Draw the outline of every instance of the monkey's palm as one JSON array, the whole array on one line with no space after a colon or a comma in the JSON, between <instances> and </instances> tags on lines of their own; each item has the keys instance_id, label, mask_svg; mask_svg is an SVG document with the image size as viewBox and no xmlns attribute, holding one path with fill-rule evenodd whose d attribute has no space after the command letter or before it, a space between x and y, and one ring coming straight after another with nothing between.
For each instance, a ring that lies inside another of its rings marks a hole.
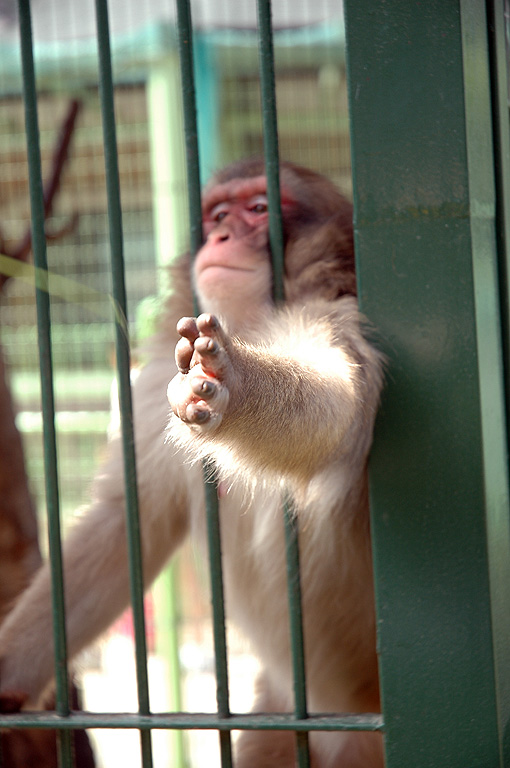
<instances>
[{"instance_id":1,"label":"monkey's palm","mask_svg":"<svg viewBox=\"0 0 510 768\"><path fill-rule=\"evenodd\" d=\"M182 337L176 346L175 359L180 372L169 383L167 395L174 414L186 423L209 431L218 427L227 409L230 398L228 384L233 378L233 369L230 354L231 344L215 316L208 314L202 314L197 319L188 317L180 319L177 329Z\"/></svg>"}]
</instances>

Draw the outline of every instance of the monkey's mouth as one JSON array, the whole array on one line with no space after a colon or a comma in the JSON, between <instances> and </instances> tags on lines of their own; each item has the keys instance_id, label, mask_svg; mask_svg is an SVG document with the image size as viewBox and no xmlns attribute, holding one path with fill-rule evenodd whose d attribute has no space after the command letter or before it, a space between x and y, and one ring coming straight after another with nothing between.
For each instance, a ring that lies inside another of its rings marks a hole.
<instances>
[{"instance_id":1,"label":"monkey's mouth","mask_svg":"<svg viewBox=\"0 0 510 768\"><path fill-rule=\"evenodd\" d=\"M226 269L245 272L253 272L254 270L250 268L237 265L225 264L217 263L219 264L212 264L204 266L199 272L203 272L209 269L215 268Z\"/></svg>"},{"instance_id":2,"label":"monkey's mouth","mask_svg":"<svg viewBox=\"0 0 510 768\"><path fill-rule=\"evenodd\" d=\"M212 269L223 269L244 272L252 272L254 271L253 267L246 266L229 260L222 260L211 258L198 262L195 269L198 276Z\"/></svg>"}]
</instances>

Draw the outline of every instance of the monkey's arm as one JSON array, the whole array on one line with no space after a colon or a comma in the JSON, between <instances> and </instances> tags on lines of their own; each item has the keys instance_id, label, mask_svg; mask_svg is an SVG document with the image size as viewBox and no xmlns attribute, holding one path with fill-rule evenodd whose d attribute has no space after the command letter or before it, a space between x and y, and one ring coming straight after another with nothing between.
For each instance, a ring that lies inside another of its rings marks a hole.
<instances>
[{"instance_id":1,"label":"monkey's arm","mask_svg":"<svg viewBox=\"0 0 510 768\"><path fill-rule=\"evenodd\" d=\"M93 505L78 523L64 543L63 554L68 647L70 658L74 655L109 625L129 603L124 494L123 467L120 446L115 440L111 447L111 457L96 480ZM134 393L135 423L144 577L146 585L152 581L185 534L187 526L186 493L173 451L165 445L163 431L168 412L165 394L166 381L171 367L167 364L150 366L141 374ZM0 628L0 710L10 691L34 705L53 676L53 652L50 578L49 567L45 564Z\"/></svg>"},{"instance_id":2,"label":"monkey's arm","mask_svg":"<svg viewBox=\"0 0 510 768\"><path fill-rule=\"evenodd\" d=\"M284 310L275 314L258 343L246 344L226 335L216 319L204 314L195 322L186 318L179 327L183 337L177 348L177 362L181 371L170 384L168 394L175 415L170 426L171 437L197 456L210 455L227 470L240 469L253 476L283 476L305 484L335 458L344 457L346 462L363 460L368 450L382 382L382 357L363 337L354 300L346 297L335 303L317 302L305 308Z\"/></svg>"}]
</instances>

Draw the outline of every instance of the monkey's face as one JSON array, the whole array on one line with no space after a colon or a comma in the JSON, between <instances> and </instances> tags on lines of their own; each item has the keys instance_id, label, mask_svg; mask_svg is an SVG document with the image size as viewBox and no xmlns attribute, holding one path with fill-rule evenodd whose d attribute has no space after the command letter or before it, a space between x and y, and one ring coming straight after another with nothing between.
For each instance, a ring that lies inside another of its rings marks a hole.
<instances>
[{"instance_id":1,"label":"monkey's face","mask_svg":"<svg viewBox=\"0 0 510 768\"><path fill-rule=\"evenodd\" d=\"M250 319L271 302L271 267L268 244L268 214L265 176L248 179L236 179L212 187L204 194L203 215L205 242L194 262L194 279L195 287L202 309L219 314L226 318L230 325L237 327Z\"/></svg>"}]
</instances>

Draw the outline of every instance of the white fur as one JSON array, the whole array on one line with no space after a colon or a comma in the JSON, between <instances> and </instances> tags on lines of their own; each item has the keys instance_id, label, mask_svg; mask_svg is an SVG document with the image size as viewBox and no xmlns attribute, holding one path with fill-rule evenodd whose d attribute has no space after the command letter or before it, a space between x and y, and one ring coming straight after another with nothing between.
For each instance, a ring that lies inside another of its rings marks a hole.
<instances>
[{"instance_id":1,"label":"white fur","mask_svg":"<svg viewBox=\"0 0 510 768\"><path fill-rule=\"evenodd\" d=\"M299 518L309 703L311 711L328 712L361 711L377 700L375 640L370 550L365 492L365 464L382 379L380 358L361 336L353 300L341 299L333 306L281 311L257 328L251 328L241 353L249 361L280 360L282 381L280 431L270 437L276 414L268 414L268 433L236 436L237 416L227 414L222 422L230 431L229 441L176 424L177 446L164 438L169 411L165 390L177 370L171 358L176 338L162 338L134 385L135 426L145 579L149 584L189 530L202 539L204 508L200 466L188 466L190 457L213 455L229 490L221 500L221 522L227 613L249 637L263 667L257 707L268 710L293 710L281 497L283 486L296 489ZM113 621L128 603L122 464L119 440L112 440L109 459L96 479L92 505L64 546L68 643L72 656ZM34 704L53 676L49 571L45 566L0 629L1 691L23 691ZM375 734L316 734L311 739L314 766L325 768L382 768L381 738ZM291 768L294 764L293 734L247 733L241 736L235 768ZM292 404L285 402L285 377L298 367L316 399L313 422L317 434L292 422ZM256 456L267 450L288 450L289 439L305 462L296 482L293 472L274 471ZM315 469L315 454L325 442L330 458ZM266 413L258 416L263 427Z\"/></svg>"}]
</instances>

